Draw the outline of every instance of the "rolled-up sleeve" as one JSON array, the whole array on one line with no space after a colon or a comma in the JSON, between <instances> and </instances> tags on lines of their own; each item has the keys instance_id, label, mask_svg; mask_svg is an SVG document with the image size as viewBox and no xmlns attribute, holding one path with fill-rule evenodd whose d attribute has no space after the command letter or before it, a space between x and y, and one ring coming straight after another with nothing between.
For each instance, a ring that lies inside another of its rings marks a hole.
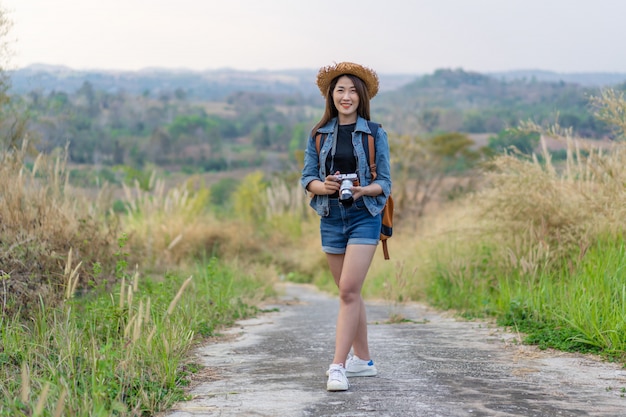
<instances>
[{"instance_id":1,"label":"rolled-up sleeve","mask_svg":"<svg viewBox=\"0 0 626 417\"><path fill-rule=\"evenodd\" d=\"M377 175L373 183L381 185L385 201L391 194L392 186L390 160L390 155L388 139L386 131L382 127L379 128L375 139L376 155L376 171Z\"/></svg>"}]
</instances>

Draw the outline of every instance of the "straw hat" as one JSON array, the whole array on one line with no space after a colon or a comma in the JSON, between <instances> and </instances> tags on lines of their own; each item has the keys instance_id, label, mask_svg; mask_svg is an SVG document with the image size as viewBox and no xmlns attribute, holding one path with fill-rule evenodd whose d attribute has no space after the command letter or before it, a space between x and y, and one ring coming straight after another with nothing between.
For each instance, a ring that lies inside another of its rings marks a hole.
<instances>
[{"instance_id":1,"label":"straw hat","mask_svg":"<svg viewBox=\"0 0 626 417\"><path fill-rule=\"evenodd\" d=\"M341 75L350 74L356 76L362 80L365 84L371 100L377 93L379 88L379 82L378 77L375 71L371 69L355 63L347 62L343 62L332 65L323 67L319 70L317 77L317 84L324 98L328 94L330 85L333 79Z\"/></svg>"}]
</instances>

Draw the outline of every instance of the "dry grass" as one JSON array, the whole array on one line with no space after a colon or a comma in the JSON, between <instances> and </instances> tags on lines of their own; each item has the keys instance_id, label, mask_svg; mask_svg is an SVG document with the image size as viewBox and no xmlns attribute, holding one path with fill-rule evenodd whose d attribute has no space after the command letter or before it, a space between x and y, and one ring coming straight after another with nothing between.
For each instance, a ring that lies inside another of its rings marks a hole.
<instances>
[{"instance_id":1,"label":"dry grass","mask_svg":"<svg viewBox=\"0 0 626 417\"><path fill-rule=\"evenodd\" d=\"M219 219L208 209L210 196L207 188L200 188L193 190L186 184L166 190L163 182L155 181L150 191L142 191L139 186L133 188L125 187L125 192L128 215L123 220L123 227L128 233L131 260L135 262L141 261L142 267L165 270L173 266L180 268L187 267L198 260L214 255L226 258L238 257L242 254L252 255L262 250L262 244L257 240L248 238L254 234L253 224L235 219L223 220Z\"/></svg>"},{"instance_id":2,"label":"dry grass","mask_svg":"<svg viewBox=\"0 0 626 417\"><path fill-rule=\"evenodd\" d=\"M3 279L3 309L9 313L19 308L27 311L29 305L37 304L39 298L46 302L55 303L63 299L68 276L64 271L69 267L73 274L71 285L80 290L89 285L97 285L108 277L106 273L99 275L94 273L92 266L96 263L107 263L113 256L117 223L113 217L108 222L103 220L106 215L100 208L106 206L102 201L107 199L106 190L102 190L94 201L87 200L68 185L63 155L55 158L40 155L32 162L32 170L26 167L28 145L25 141L21 149L0 154L0 262ZM66 259L71 250L76 264L68 265ZM75 268L81 261L83 266L80 272Z\"/></svg>"},{"instance_id":3,"label":"dry grass","mask_svg":"<svg viewBox=\"0 0 626 417\"><path fill-rule=\"evenodd\" d=\"M245 259L248 263L275 264L279 271L286 271L295 265L292 260L302 257L300 239L307 228L307 219L311 217L303 193L287 186L284 181L275 181L265 186L260 173L251 173L243 179L236 192L234 208L226 217L220 216L211 210L209 189L197 184L184 184L167 189L162 181L153 180L147 192L137 186L124 188L125 197L128 213L122 220L124 230L129 234L130 262L141 262L142 267L160 271L173 267L184 268L197 261L212 256L228 259Z\"/></svg>"},{"instance_id":4,"label":"dry grass","mask_svg":"<svg viewBox=\"0 0 626 417\"><path fill-rule=\"evenodd\" d=\"M569 159L561 165L552 164L547 155L547 162L540 162L536 159L523 159L515 155L504 155L494 159L482 182L481 190L430 212L416 227L412 234L417 238L415 243L395 241L403 253L407 250L415 252L413 257L419 258L419 268L425 272L436 262L445 262L450 271L457 270L459 276L463 276L468 260L489 263L494 270L509 271L514 269L531 276L540 271L582 258L591 244L607 234L618 235L624 232L626 209L626 172L622 169L626 162L626 145L614 144L610 149L589 147L586 143L565 137L561 139L568 144ZM483 250L484 259L475 258ZM399 232L403 234L399 224Z\"/></svg>"},{"instance_id":5,"label":"dry grass","mask_svg":"<svg viewBox=\"0 0 626 417\"><path fill-rule=\"evenodd\" d=\"M139 186L123 188L128 215L119 217L110 212L112 190L104 188L97 191L75 189L68 182L65 155L51 156L40 154L33 160L28 157L28 143L20 149L0 155L0 302L3 312L12 313L20 309L25 313L40 300L50 306L73 295L113 281L119 262L140 266L143 271L159 272L186 268L211 256L218 256L225 259L245 258L252 262L267 259L274 248L267 246L268 241L282 247L286 242L283 229L266 234L265 241L258 222L266 223L268 219L245 219L235 216L220 220L210 209L210 193L208 188L189 183L167 188L163 182L152 178L149 191L143 191ZM124 236L128 237L122 254L118 240Z\"/></svg>"},{"instance_id":6,"label":"dry grass","mask_svg":"<svg viewBox=\"0 0 626 417\"><path fill-rule=\"evenodd\" d=\"M501 242L500 247L509 253L502 259L508 259L512 265L528 272L557 260L573 256L582 257L591 243L595 241L599 235L607 233L621 233L624 229L626 191L623 186L626 181L626 173L623 169L626 159L626 145L615 144L610 150L590 147L582 149L579 142L569 137L564 137L568 147L568 159L563 165L557 166L551 163L548 152L544 153L545 162L541 163L536 159L522 159L513 155L505 155L493 160L492 170L487 174L487 186L468 203L478 209L476 223L482 232L491 235L495 241Z\"/></svg>"},{"instance_id":7,"label":"dry grass","mask_svg":"<svg viewBox=\"0 0 626 417\"><path fill-rule=\"evenodd\" d=\"M409 299L423 299L433 276L438 276L440 268L446 268L446 276L461 280L484 280L486 286L493 285L499 276L472 276L469 271L481 274L489 274L495 271L505 274L513 270L531 277L552 268L567 266L571 269L601 237L623 235L626 228L626 170L626 144L618 143L607 144L575 139L566 131L550 131L551 141L559 141L568 151L567 161L558 164L551 161L545 141L547 135L542 138L544 152L541 159L509 154L496 157L480 179L480 189L476 192L446 203L431 204L422 219L416 219L400 216L394 228L394 236L390 241L391 262L374 262L365 289L369 295L379 295L403 282L401 294Z\"/></svg>"}]
</instances>

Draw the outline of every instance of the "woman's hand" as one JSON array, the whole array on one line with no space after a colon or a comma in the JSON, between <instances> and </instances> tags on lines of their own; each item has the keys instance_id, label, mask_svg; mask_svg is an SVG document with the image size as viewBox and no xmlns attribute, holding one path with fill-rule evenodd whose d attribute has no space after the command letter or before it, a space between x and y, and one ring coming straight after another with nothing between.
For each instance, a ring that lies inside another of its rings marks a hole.
<instances>
[{"instance_id":1,"label":"woman's hand","mask_svg":"<svg viewBox=\"0 0 626 417\"><path fill-rule=\"evenodd\" d=\"M307 186L307 190L311 193L315 195L331 195L336 192L338 192L340 188L340 184L337 180L336 175L340 174L337 170L336 174L327 176L324 181L318 180L314 180Z\"/></svg>"},{"instance_id":2,"label":"woman's hand","mask_svg":"<svg viewBox=\"0 0 626 417\"><path fill-rule=\"evenodd\" d=\"M354 200L355 200L363 196L376 196L382 193L382 188L377 184L371 184L365 187L359 186L353 186L351 189L353 196Z\"/></svg>"},{"instance_id":3,"label":"woman's hand","mask_svg":"<svg viewBox=\"0 0 626 417\"><path fill-rule=\"evenodd\" d=\"M334 194L334 193L339 191L340 187L340 183L337 179L336 175L338 175L339 171L336 172L336 173L332 175L328 175L323 183L326 193L324 194L330 195Z\"/></svg>"},{"instance_id":4,"label":"woman's hand","mask_svg":"<svg viewBox=\"0 0 626 417\"><path fill-rule=\"evenodd\" d=\"M351 189L351 191L353 195L353 199L356 200L361 197L365 195L367 195L366 192L365 187L357 186L353 186Z\"/></svg>"}]
</instances>

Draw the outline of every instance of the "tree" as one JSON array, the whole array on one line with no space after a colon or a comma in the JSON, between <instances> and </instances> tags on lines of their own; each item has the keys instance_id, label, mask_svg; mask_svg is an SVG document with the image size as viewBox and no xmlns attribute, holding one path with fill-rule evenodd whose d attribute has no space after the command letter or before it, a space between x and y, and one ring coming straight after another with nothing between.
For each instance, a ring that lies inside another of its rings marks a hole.
<instances>
[{"instance_id":1,"label":"tree","mask_svg":"<svg viewBox=\"0 0 626 417\"><path fill-rule=\"evenodd\" d=\"M508 129L500 132L497 136L488 138L488 147L497 153L501 153L505 151L513 148L519 152L530 156L534 151L539 143L540 135L536 132L527 132L516 129Z\"/></svg>"},{"instance_id":2,"label":"tree","mask_svg":"<svg viewBox=\"0 0 626 417\"><path fill-rule=\"evenodd\" d=\"M264 121L259 123L253 133L253 142L258 150L264 149L268 149L271 145L271 139L270 130L269 126L267 122Z\"/></svg>"},{"instance_id":3,"label":"tree","mask_svg":"<svg viewBox=\"0 0 626 417\"><path fill-rule=\"evenodd\" d=\"M445 179L445 188L451 192L463 187L467 188L471 187L476 167L485 158L486 153L484 149L476 149L475 143L465 135L457 132L441 134L428 138L407 136L390 137L390 147L392 160L394 184L394 203L400 214L404 210L412 210L417 217L422 216L428 204L443 191Z\"/></svg>"},{"instance_id":4,"label":"tree","mask_svg":"<svg viewBox=\"0 0 626 417\"><path fill-rule=\"evenodd\" d=\"M418 120L421 126L425 132L431 132L435 130L439 127L443 111L440 109L425 109L418 116Z\"/></svg>"},{"instance_id":5,"label":"tree","mask_svg":"<svg viewBox=\"0 0 626 417\"><path fill-rule=\"evenodd\" d=\"M98 114L100 110L99 105L93 85L89 82L85 81L77 92L77 95L80 99L82 107L86 108L86 111L90 118L95 118Z\"/></svg>"}]
</instances>

